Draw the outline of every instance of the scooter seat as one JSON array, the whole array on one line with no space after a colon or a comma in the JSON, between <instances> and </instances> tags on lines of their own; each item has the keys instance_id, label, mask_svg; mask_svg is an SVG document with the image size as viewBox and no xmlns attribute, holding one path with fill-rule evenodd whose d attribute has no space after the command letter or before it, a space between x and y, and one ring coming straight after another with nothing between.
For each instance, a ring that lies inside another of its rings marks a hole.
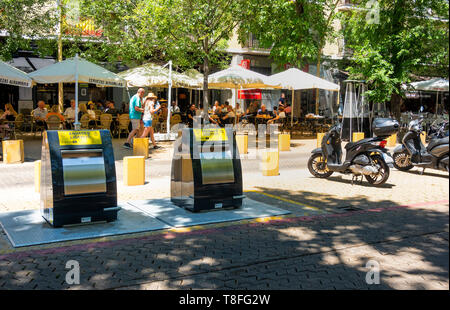
<instances>
[{"instance_id":1,"label":"scooter seat","mask_svg":"<svg viewBox=\"0 0 450 310\"><path fill-rule=\"evenodd\" d=\"M354 146L368 142L368 140L370 140L373 138L365 138L367 139L363 139L355 142L349 142L345 145L345 149L348 150L354 147Z\"/></svg>"},{"instance_id":2,"label":"scooter seat","mask_svg":"<svg viewBox=\"0 0 450 310\"><path fill-rule=\"evenodd\" d=\"M427 148L428 151L435 147L439 145L445 144L449 144L449 138L447 135L447 137L440 139L432 139L428 145Z\"/></svg>"}]
</instances>

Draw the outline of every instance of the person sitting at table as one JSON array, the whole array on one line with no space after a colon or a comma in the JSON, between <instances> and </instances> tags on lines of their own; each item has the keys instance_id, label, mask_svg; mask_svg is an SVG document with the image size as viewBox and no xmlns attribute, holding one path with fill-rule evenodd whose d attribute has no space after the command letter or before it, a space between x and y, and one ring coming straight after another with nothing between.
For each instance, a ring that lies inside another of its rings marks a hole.
<instances>
[{"instance_id":1,"label":"person sitting at table","mask_svg":"<svg viewBox=\"0 0 450 310\"><path fill-rule=\"evenodd\" d=\"M177 101L172 101L171 109L171 113L180 113L180 109L177 103L175 102Z\"/></svg>"},{"instance_id":2,"label":"person sitting at table","mask_svg":"<svg viewBox=\"0 0 450 310\"><path fill-rule=\"evenodd\" d=\"M285 114L288 115L291 113L291 106L292 105L288 104L287 105L284 109Z\"/></svg>"},{"instance_id":3,"label":"person sitting at table","mask_svg":"<svg viewBox=\"0 0 450 310\"><path fill-rule=\"evenodd\" d=\"M17 116L17 112L14 109L12 105L8 103L8 104L5 105L5 111L0 117L0 128L1 138L3 139L6 137L7 131L10 127L11 126L7 123L4 122L13 122Z\"/></svg>"},{"instance_id":4,"label":"person sitting at table","mask_svg":"<svg viewBox=\"0 0 450 310\"><path fill-rule=\"evenodd\" d=\"M89 124L88 122L89 127L95 127L96 123L95 121L96 119L96 115L94 111L92 110L88 110L85 103L81 103L80 105L79 103L78 121L80 121L82 116L86 113L89 117Z\"/></svg>"},{"instance_id":5,"label":"person sitting at table","mask_svg":"<svg viewBox=\"0 0 450 310\"><path fill-rule=\"evenodd\" d=\"M272 113L265 108L267 107L263 104L262 104L260 109L258 110L257 115L271 116Z\"/></svg>"},{"instance_id":6,"label":"person sitting at table","mask_svg":"<svg viewBox=\"0 0 450 310\"><path fill-rule=\"evenodd\" d=\"M256 116L258 111L258 107L257 102L253 101L247 109L246 111L246 115L249 116Z\"/></svg>"},{"instance_id":7,"label":"person sitting at table","mask_svg":"<svg viewBox=\"0 0 450 310\"><path fill-rule=\"evenodd\" d=\"M196 116L196 109L195 104L191 104L191 105L187 112L186 113L188 125L191 129L193 126L194 117Z\"/></svg>"},{"instance_id":8,"label":"person sitting at table","mask_svg":"<svg viewBox=\"0 0 450 310\"><path fill-rule=\"evenodd\" d=\"M236 115L233 109L229 104L227 107L227 112L221 119L221 123L224 124L233 124L236 117Z\"/></svg>"},{"instance_id":9,"label":"person sitting at table","mask_svg":"<svg viewBox=\"0 0 450 310\"><path fill-rule=\"evenodd\" d=\"M47 113L46 118L46 122L50 116L54 115L58 117L61 121L63 124L65 120L65 119L63 115L59 112L59 106L57 105L53 105L51 108L50 112Z\"/></svg>"},{"instance_id":10,"label":"person sitting at table","mask_svg":"<svg viewBox=\"0 0 450 310\"><path fill-rule=\"evenodd\" d=\"M277 123L281 121L285 118L286 118L286 115L283 107L282 106L278 108L278 113L275 118L272 119L267 122L269 124L273 124L271 123L277 122Z\"/></svg>"},{"instance_id":11,"label":"person sitting at table","mask_svg":"<svg viewBox=\"0 0 450 310\"><path fill-rule=\"evenodd\" d=\"M118 112L115 107L115 105L114 101L109 101L107 106L105 110L104 109L104 113L109 114L110 114L115 117L116 115L117 117Z\"/></svg>"},{"instance_id":12,"label":"person sitting at table","mask_svg":"<svg viewBox=\"0 0 450 310\"><path fill-rule=\"evenodd\" d=\"M220 104L218 100L217 99L214 103L213 107L212 108L212 112L216 114L219 113L218 110L219 108L220 110Z\"/></svg>"},{"instance_id":13,"label":"person sitting at table","mask_svg":"<svg viewBox=\"0 0 450 310\"><path fill-rule=\"evenodd\" d=\"M45 107L45 102L42 100L38 101L38 106L37 108L33 110L33 117L35 122L37 126L41 126L47 129L46 119L48 112L46 108Z\"/></svg>"},{"instance_id":14,"label":"person sitting at table","mask_svg":"<svg viewBox=\"0 0 450 310\"><path fill-rule=\"evenodd\" d=\"M239 122L239 120L244 114L244 112L242 108L241 108L239 103L236 103L236 107L235 112L237 119L236 121Z\"/></svg>"},{"instance_id":15,"label":"person sitting at table","mask_svg":"<svg viewBox=\"0 0 450 310\"><path fill-rule=\"evenodd\" d=\"M73 128L73 124L75 117L75 100L72 99L70 102L70 107L69 107L65 110L64 115L66 122L66 128Z\"/></svg>"}]
</instances>

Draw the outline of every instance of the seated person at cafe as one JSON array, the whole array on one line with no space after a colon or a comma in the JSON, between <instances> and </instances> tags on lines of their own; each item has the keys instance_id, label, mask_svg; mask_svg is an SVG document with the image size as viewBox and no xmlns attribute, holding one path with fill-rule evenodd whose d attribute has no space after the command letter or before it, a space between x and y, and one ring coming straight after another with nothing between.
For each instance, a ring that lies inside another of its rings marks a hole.
<instances>
[{"instance_id":1,"label":"seated person at cafe","mask_svg":"<svg viewBox=\"0 0 450 310\"><path fill-rule=\"evenodd\" d=\"M239 103L236 103L236 107L235 112L237 119L238 117L237 121L239 121L239 118L243 116L244 114L244 112L242 108L241 108Z\"/></svg>"},{"instance_id":2,"label":"seated person at cafe","mask_svg":"<svg viewBox=\"0 0 450 310\"><path fill-rule=\"evenodd\" d=\"M262 115L271 116L272 114L271 112L267 110L265 105L263 104L262 104L260 109L258 110L257 115Z\"/></svg>"},{"instance_id":3,"label":"seated person at cafe","mask_svg":"<svg viewBox=\"0 0 450 310\"><path fill-rule=\"evenodd\" d=\"M62 122L66 121L65 120L64 116L59 112L59 106L57 105L53 105L49 113L47 113L46 119L47 121L49 117L53 115L57 116L61 121Z\"/></svg>"},{"instance_id":4,"label":"seated person at cafe","mask_svg":"<svg viewBox=\"0 0 450 310\"><path fill-rule=\"evenodd\" d=\"M199 108L196 112L196 116L200 116L202 120L203 119L205 118L205 112L208 117L209 122L214 124L219 125L219 123L213 118L208 114L210 113L206 113L203 108L203 104L200 104L200 110Z\"/></svg>"},{"instance_id":5,"label":"seated person at cafe","mask_svg":"<svg viewBox=\"0 0 450 310\"><path fill-rule=\"evenodd\" d=\"M115 107L115 105L114 101L109 101L107 107L106 105L106 110L105 108L104 113L109 114L111 114L113 116L117 116L118 113Z\"/></svg>"},{"instance_id":6,"label":"seated person at cafe","mask_svg":"<svg viewBox=\"0 0 450 310\"><path fill-rule=\"evenodd\" d=\"M215 113L219 113L220 105L219 101L216 100L214 103L213 107L212 108L212 112Z\"/></svg>"},{"instance_id":7,"label":"seated person at cafe","mask_svg":"<svg viewBox=\"0 0 450 310\"><path fill-rule=\"evenodd\" d=\"M14 109L11 104L10 105L9 103L5 105L5 111L0 117L0 138L4 139L6 137L7 131L10 127L8 123L5 122L13 122L17 116L17 112Z\"/></svg>"},{"instance_id":8,"label":"seated person at cafe","mask_svg":"<svg viewBox=\"0 0 450 310\"><path fill-rule=\"evenodd\" d=\"M285 114L287 115L291 113L291 106L292 105L288 104L287 105L284 109Z\"/></svg>"},{"instance_id":9,"label":"seated person at cafe","mask_svg":"<svg viewBox=\"0 0 450 310\"><path fill-rule=\"evenodd\" d=\"M286 116L283 106L282 108L282 106L278 108L278 113L275 118L272 119L267 122L269 124L275 123L275 122L279 123L280 122L287 117Z\"/></svg>"},{"instance_id":10,"label":"seated person at cafe","mask_svg":"<svg viewBox=\"0 0 450 310\"><path fill-rule=\"evenodd\" d=\"M47 129L46 119L48 112L46 108L45 107L45 103L43 100L39 100L41 101L38 101L38 107L34 110L33 111L33 117L35 122L37 126L42 126Z\"/></svg>"},{"instance_id":11,"label":"seated person at cafe","mask_svg":"<svg viewBox=\"0 0 450 310\"><path fill-rule=\"evenodd\" d=\"M194 117L196 116L196 109L195 104L191 104L191 105L187 112L186 113L188 125L191 129L193 126Z\"/></svg>"},{"instance_id":12,"label":"seated person at cafe","mask_svg":"<svg viewBox=\"0 0 450 310\"><path fill-rule=\"evenodd\" d=\"M234 112L232 107L229 104L227 107L227 112L221 119L221 123L224 124L233 124L236 116Z\"/></svg>"},{"instance_id":13,"label":"seated person at cafe","mask_svg":"<svg viewBox=\"0 0 450 310\"><path fill-rule=\"evenodd\" d=\"M177 101L172 101L171 109L171 113L180 113L180 109L176 102Z\"/></svg>"},{"instance_id":14,"label":"seated person at cafe","mask_svg":"<svg viewBox=\"0 0 450 310\"><path fill-rule=\"evenodd\" d=\"M66 122L66 128L73 128L73 123L75 119L75 100L72 99L70 102L70 107L69 107L65 110L64 115Z\"/></svg>"},{"instance_id":15,"label":"seated person at cafe","mask_svg":"<svg viewBox=\"0 0 450 310\"><path fill-rule=\"evenodd\" d=\"M256 116L258 111L258 107L257 102L253 101L255 102L252 102L248 108L247 107L246 114L248 116Z\"/></svg>"},{"instance_id":16,"label":"seated person at cafe","mask_svg":"<svg viewBox=\"0 0 450 310\"><path fill-rule=\"evenodd\" d=\"M96 123L95 121L96 119L96 115L94 111L92 110L88 110L85 103L80 103L79 106L78 121L80 121L82 116L86 113L89 117L89 126L95 127Z\"/></svg>"}]
</instances>

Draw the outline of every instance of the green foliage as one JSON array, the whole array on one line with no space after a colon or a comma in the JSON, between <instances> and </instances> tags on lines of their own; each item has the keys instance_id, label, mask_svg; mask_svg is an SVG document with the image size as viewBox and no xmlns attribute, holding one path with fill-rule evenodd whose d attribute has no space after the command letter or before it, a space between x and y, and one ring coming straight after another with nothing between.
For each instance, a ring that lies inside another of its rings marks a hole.
<instances>
[{"instance_id":1,"label":"green foliage","mask_svg":"<svg viewBox=\"0 0 450 310\"><path fill-rule=\"evenodd\" d=\"M289 63L300 67L306 63L317 60L326 42L336 36L332 24L336 17L336 7L340 1L334 0L321 0L315 1L299 0L295 1L285 0L262 0L258 1L249 1L247 10L241 14L245 15L243 16L239 34L241 42L245 42L251 32L259 41L261 48L271 48L271 55L274 60L281 64Z\"/></svg>"},{"instance_id":2,"label":"green foliage","mask_svg":"<svg viewBox=\"0 0 450 310\"><path fill-rule=\"evenodd\" d=\"M0 39L0 58L4 60L9 60L18 49L30 49L30 38L35 39L41 39L49 36L49 34L55 34L55 29L57 18L55 1L43 0L0 0L0 29L7 32L8 36Z\"/></svg>"},{"instance_id":3,"label":"green foliage","mask_svg":"<svg viewBox=\"0 0 450 310\"><path fill-rule=\"evenodd\" d=\"M342 14L343 28L347 46L353 50L353 64L348 68L352 78L366 79L370 90L367 94L370 101L381 102L390 100L393 95L402 96L401 84L409 81L411 73L427 73L426 67L432 68L434 73L438 73L442 76L448 76L449 61L448 56L448 8L448 1L442 0L400 0L394 1L378 0L379 8L379 22L367 22L368 10L355 10ZM361 1L360 7L364 8L369 1Z\"/></svg>"}]
</instances>

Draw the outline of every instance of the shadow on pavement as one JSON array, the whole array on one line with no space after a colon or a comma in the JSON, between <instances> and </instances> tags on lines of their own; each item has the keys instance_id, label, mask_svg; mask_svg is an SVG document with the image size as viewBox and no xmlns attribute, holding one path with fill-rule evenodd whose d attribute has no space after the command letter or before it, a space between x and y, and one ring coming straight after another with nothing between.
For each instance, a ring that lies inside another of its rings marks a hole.
<instances>
[{"instance_id":1,"label":"shadow on pavement","mask_svg":"<svg viewBox=\"0 0 450 310\"><path fill-rule=\"evenodd\" d=\"M0 258L0 289L57 289L70 288L65 282L65 276L68 271L65 267L67 260L78 260L81 271L81 284L72 288L139 288L138 284L147 283L144 288L187 289L191 288L244 289L388 289L399 288L420 289L429 288L428 284L440 282L448 289L448 212L415 207L402 207L389 200L370 201L363 197L343 199L314 192L290 191L260 187L261 191L328 210L349 205L358 207L366 212L351 212L306 218L289 218L268 223L237 223L232 226L207 226L202 229L154 235L138 235L133 238L50 249L46 252ZM380 262L381 284L369 286L366 281L366 264L370 259ZM268 203L270 199L261 195L258 200Z\"/></svg>"}]
</instances>

